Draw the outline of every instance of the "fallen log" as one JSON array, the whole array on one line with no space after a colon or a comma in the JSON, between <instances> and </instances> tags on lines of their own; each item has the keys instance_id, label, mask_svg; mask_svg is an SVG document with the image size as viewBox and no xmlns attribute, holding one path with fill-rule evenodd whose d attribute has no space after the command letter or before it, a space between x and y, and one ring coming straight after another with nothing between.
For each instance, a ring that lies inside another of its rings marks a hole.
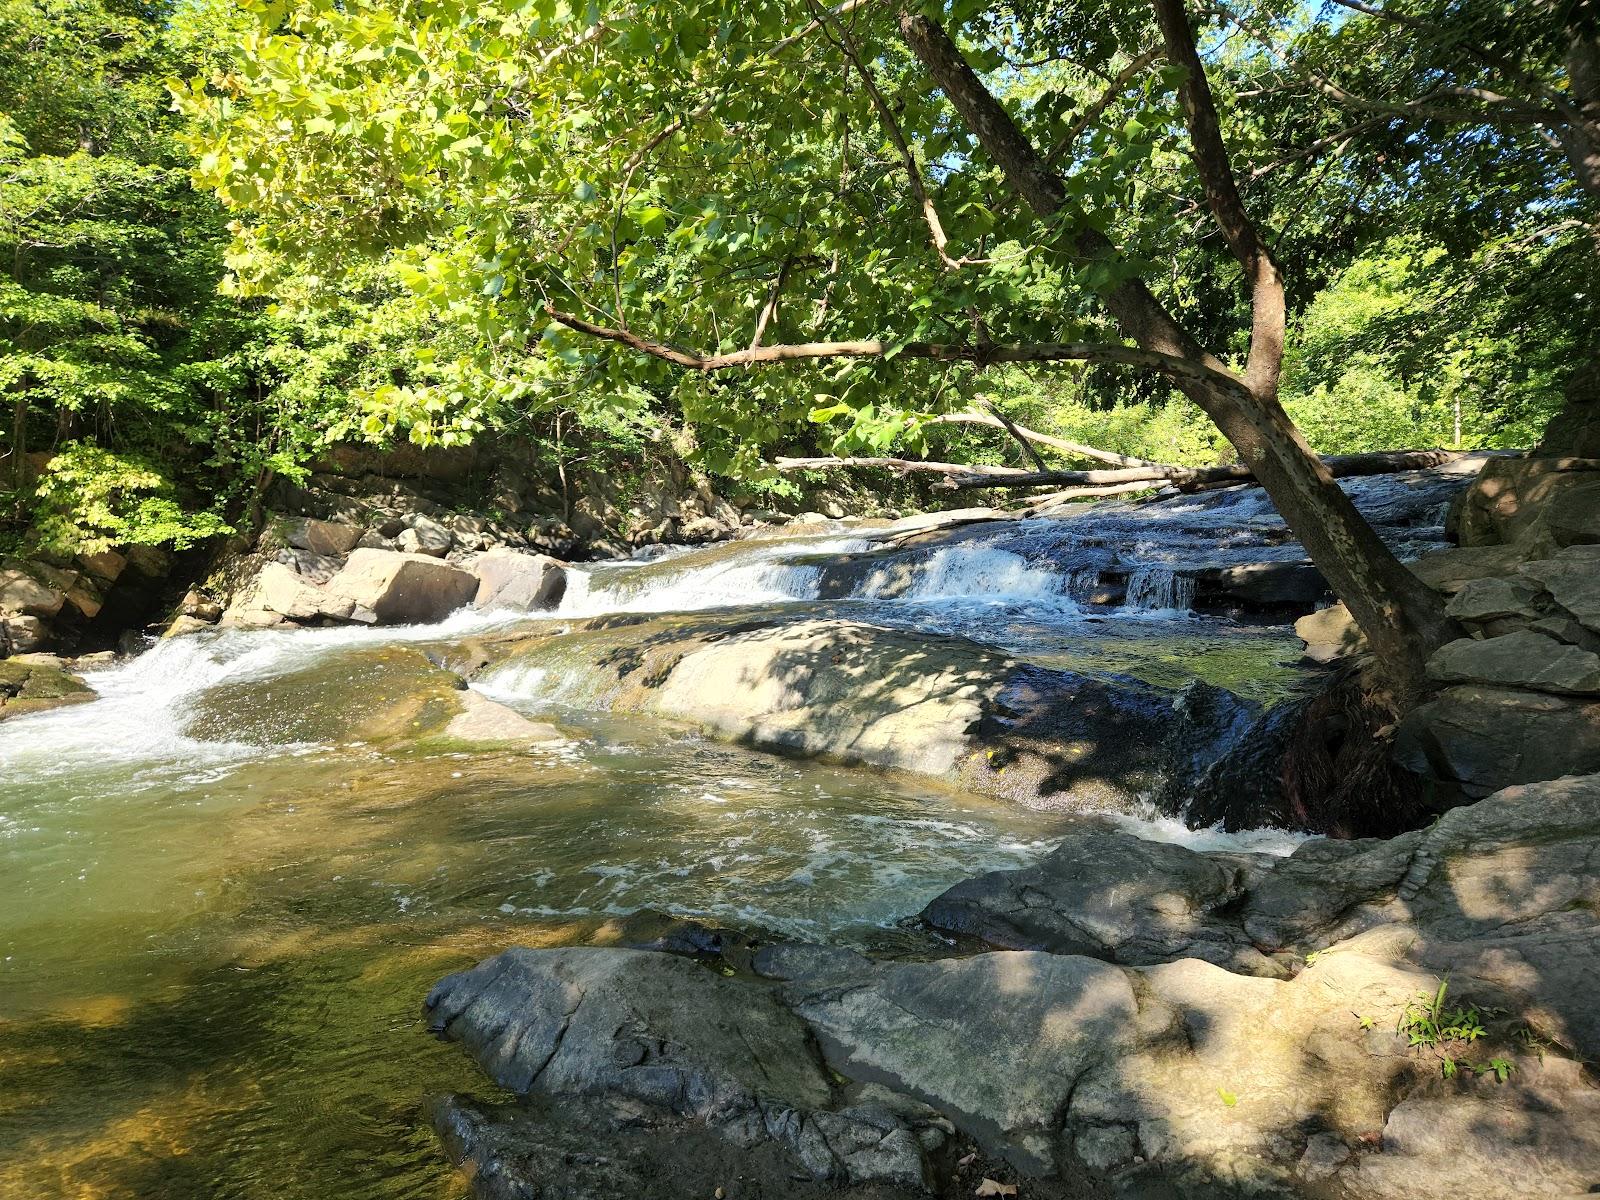
<instances>
[{"instance_id":1,"label":"fallen log","mask_svg":"<svg viewBox=\"0 0 1600 1200\"><path fill-rule=\"evenodd\" d=\"M903 474L918 472L939 474L945 478L936 486L952 490L1046 486L1085 489L1079 494L1090 495L1102 490L1107 495L1140 490L1135 484L1166 485L1183 489L1229 482L1251 482L1255 476L1244 465L1192 468L1157 464L1119 469L1030 471L1010 467L965 465L893 458L839 457L815 458L779 458L773 464L780 471L880 468ZM1389 451L1325 457L1323 463L1335 478L1367 476L1430 468L1466 457L1467 452L1437 449Z\"/></svg>"}]
</instances>

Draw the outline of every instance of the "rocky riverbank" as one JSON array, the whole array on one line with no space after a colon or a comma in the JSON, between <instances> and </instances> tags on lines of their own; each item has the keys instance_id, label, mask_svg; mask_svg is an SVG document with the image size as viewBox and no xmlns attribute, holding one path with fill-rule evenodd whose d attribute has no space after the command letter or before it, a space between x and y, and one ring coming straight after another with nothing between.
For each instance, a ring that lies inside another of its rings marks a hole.
<instances>
[{"instance_id":1,"label":"rocky riverbank","mask_svg":"<svg viewBox=\"0 0 1600 1200\"><path fill-rule=\"evenodd\" d=\"M1514 788L1452 812L1433 829L1385 842L1308 842L1287 859L1185 850L1112 834L1071 838L1036 867L979 878L951 889L921 913L927 958L879 959L828 947L701 937L701 962L655 949L511 950L438 984L426 1001L430 1026L468 1049L493 1081L525 1099L503 1106L449 1096L433 1103L436 1125L486 1197L684 1195L651 1180L688 1137L727 1196L820 1194L843 1185L873 1196L970 1193L981 1184L961 1163L971 1153L1022 1195L1431 1197L1578 1196L1600 1184L1600 1091L1584 1065L1600 1048L1592 996L1600 975L1600 775ZM574 1129L591 1135L577 1153Z\"/></svg>"}]
</instances>

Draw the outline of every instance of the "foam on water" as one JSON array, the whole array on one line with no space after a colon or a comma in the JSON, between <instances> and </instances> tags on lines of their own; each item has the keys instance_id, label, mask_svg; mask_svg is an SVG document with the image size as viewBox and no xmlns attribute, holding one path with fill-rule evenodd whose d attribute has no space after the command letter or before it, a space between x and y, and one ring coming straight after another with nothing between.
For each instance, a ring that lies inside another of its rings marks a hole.
<instances>
[{"instance_id":1,"label":"foam on water","mask_svg":"<svg viewBox=\"0 0 1600 1200\"><path fill-rule=\"evenodd\" d=\"M698 611L716 608L815 600L819 593L820 567L803 560L808 555L850 555L869 549L874 543L862 538L827 538L823 539L789 539L742 543L730 550L720 548L713 556L677 555L642 564L630 561L571 569L558 616L586 617L615 612L655 613Z\"/></svg>"},{"instance_id":2,"label":"foam on water","mask_svg":"<svg viewBox=\"0 0 1600 1200\"><path fill-rule=\"evenodd\" d=\"M268 678L307 667L346 647L441 640L503 626L517 616L463 609L438 624L376 628L355 626L308 630L228 630L164 640L133 660L84 675L99 697L92 702L13 719L0 725L0 777L12 782L28 777L52 777L113 764L173 764L191 776L249 758L264 748L241 742L206 741L188 737L183 731L186 716L195 698L223 683ZM293 752L293 748L278 745L272 753Z\"/></svg>"}]
</instances>

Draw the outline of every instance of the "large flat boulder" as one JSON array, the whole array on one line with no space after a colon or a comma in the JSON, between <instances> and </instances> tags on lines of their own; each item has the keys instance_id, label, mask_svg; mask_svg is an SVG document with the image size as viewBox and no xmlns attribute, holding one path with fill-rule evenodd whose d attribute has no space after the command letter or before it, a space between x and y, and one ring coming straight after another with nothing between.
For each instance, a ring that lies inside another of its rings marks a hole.
<instances>
[{"instance_id":1,"label":"large flat boulder","mask_svg":"<svg viewBox=\"0 0 1600 1200\"><path fill-rule=\"evenodd\" d=\"M1427 676L1436 682L1482 684L1499 687L1523 688L1566 695L1600 695L1600 655L1531 630L1521 630L1485 639L1462 638L1444 645L1428 659Z\"/></svg>"},{"instance_id":2,"label":"large flat boulder","mask_svg":"<svg viewBox=\"0 0 1600 1200\"><path fill-rule=\"evenodd\" d=\"M352 602L354 614L370 613L378 625L436 622L472 601L479 585L471 573L427 555L363 548L353 551L344 567L326 586L327 593Z\"/></svg>"},{"instance_id":3,"label":"large flat boulder","mask_svg":"<svg viewBox=\"0 0 1600 1200\"><path fill-rule=\"evenodd\" d=\"M595 708L693 723L719 736L767 749L932 775L1037 807L1126 807L1196 773L1239 731L1238 702L1194 705L1128 680L1110 682L1025 664L997 650L964 639L835 620L747 619L699 615L660 618L608 617L582 622L558 640L537 634L482 676L491 686L533 668L541 680L558 674L564 697Z\"/></svg>"},{"instance_id":4,"label":"large flat boulder","mask_svg":"<svg viewBox=\"0 0 1600 1200\"><path fill-rule=\"evenodd\" d=\"M463 1044L496 1083L520 1095L534 1093L560 1101L603 1100L682 1121L690 1131L711 1130L741 1148L776 1142L810 1177L844 1183L883 1182L924 1186L927 1180L925 1137L937 1127L905 1118L906 1104L856 1103L833 1082L805 1024L780 1003L774 990L729 980L686 959L652 952L588 948L536 951L519 947L439 982L424 1005L433 1030Z\"/></svg>"}]
</instances>

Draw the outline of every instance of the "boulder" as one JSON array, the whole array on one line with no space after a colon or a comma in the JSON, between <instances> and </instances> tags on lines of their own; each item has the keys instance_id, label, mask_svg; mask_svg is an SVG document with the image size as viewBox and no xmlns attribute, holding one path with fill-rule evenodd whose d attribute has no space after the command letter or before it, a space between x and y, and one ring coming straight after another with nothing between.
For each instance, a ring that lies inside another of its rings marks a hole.
<instances>
[{"instance_id":1,"label":"boulder","mask_svg":"<svg viewBox=\"0 0 1600 1200\"><path fill-rule=\"evenodd\" d=\"M1517 543L1532 545L1562 546L1600 542L1600 462L1591 458L1545 455L1498 459L1490 460L1464 495L1458 514L1456 531L1461 545L1470 547Z\"/></svg>"},{"instance_id":2,"label":"boulder","mask_svg":"<svg viewBox=\"0 0 1600 1200\"><path fill-rule=\"evenodd\" d=\"M80 679L62 669L60 661L53 656L24 656L23 662L16 659L0 659L0 721L71 704L86 702L95 698L95 693Z\"/></svg>"},{"instance_id":3,"label":"boulder","mask_svg":"<svg viewBox=\"0 0 1600 1200\"><path fill-rule=\"evenodd\" d=\"M1465 796L1476 799L1506 786L1600 771L1600 702L1468 683L1450 688L1407 713L1396 734L1395 757L1408 769L1458 787Z\"/></svg>"},{"instance_id":4,"label":"boulder","mask_svg":"<svg viewBox=\"0 0 1600 1200\"><path fill-rule=\"evenodd\" d=\"M1518 568L1535 554L1523 546L1494 545L1490 546L1461 547L1427 553L1407 565L1413 572L1431 586L1451 597L1473 579L1514 576Z\"/></svg>"},{"instance_id":5,"label":"boulder","mask_svg":"<svg viewBox=\"0 0 1600 1200\"><path fill-rule=\"evenodd\" d=\"M199 618L183 614L179 614L170 622L161 635L162 640L198 633L213 628L213 623L205 621Z\"/></svg>"},{"instance_id":6,"label":"boulder","mask_svg":"<svg viewBox=\"0 0 1600 1200\"><path fill-rule=\"evenodd\" d=\"M1479 623L1508 618L1535 619L1542 614L1538 599L1542 590L1525 579L1492 577L1468 581L1451 599L1446 609L1449 615L1461 621Z\"/></svg>"},{"instance_id":7,"label":"boulder","mask_svg":"<svg viewBox=\"0 0 1600 1200\"><path fill-rule=\"evenodd\" d=\"M425 515L413 514L406 519L406 526L396 535L396 545L401 552L442 558L450 551L454 540L451 531L440 523Z\"/></svg>"},{"instance_id":8,"label":"boulder","mask_svg":"<svg viewBox=\"0 0 1600 1200\"><path fill-rule=\"evenodd\" d=\"M254 585L255 606L295 621L304 622L321 619L344 620L351 616L354 606L352 599L318 587L282 563L269 563L263 568Z\"/></svg>"},{"instance_id":9,"label":"boulder","mask_svg":"<svg viewBox=\"0 0 1600 1200\"><path fill-rule=\"evenodd\" d=\"M603 1099L714 1132L741 1148L776 1142L813 1178L847 1183L880 1182L926 1186L925 1131L940 1132L931 1121L920 1129L888 1105L842 1103L804 1025L780 1003L772 990L727 979L690 961L654 952L587 948L535 951L517 948L442 981L428 994L425 1009L433 1031L462 1043L494 1081L516 1094L535 1093L561 1101Z\"/></svg>"},{"instance_id":10,"label":"boulder","mask_svg":"<svg viewBox=\"0 0 1600 1200\"><path fill-rule=\"evenodd\" d=\"M1217 752L1238 722L1238 702L1181 710L1170 695L1128 680L1107 681L1023 663L966 639L831 620L788 620L779 616L731 622L726 617L686 616L652 618L617 615L578 623L560 642L558 662L570 694L596 707L690 722L726 738L769 749L935 775L1036 807L1109 807L1130 805L1162 790L1174 775L1203 767L1189 751L1201 744ZM548 636L535 634L521 648L502 642L494 672L541 665L552 650Z\"/></svg>"},{"instance_id":11,"label":"boulder","mask_svg":"<svg viewBox=\"0 0 1600 1200\"><path fill-rule=\"evenodd\" d=\"M17 654L40 650L49 644L52 639L52 632L43 620L36 616L20 614L0 614L0 658L6 653Z\"/></svg>"},{"instance_id":12,"label":"boulder","mask_svg":"<svg viewBox=\"0 0 1600 1200\"><path fill-rule=\"evenodd\" d=\"M1038 864L1017 870L993 872L956 884L922 910L921 921L940 932L975 938L995 948L1083 955L1136 966L1190 956L1255 973L1275 973L1241 935L1237 920L1215 917L1244 897L1247 874L1242 863L1198 854L1182 847L1114 833L1070 835Z\"/></svg>"},{"instance_id":13,"label":"boulder","mask_svg":"<svg viewBox=\"0 0 1600 1200\"><path fill-rule=\"evenodd\" d=\"M1550 594L1558 605L1592 631L1600 632L1600 546L1573 546L1562 550L1547 558L1525 563L1518 568L1524 578L1534 581Z\"/></svg>"},{"instance_id":14,"label":"boulder","mask_svg":"<svg viewBox=\"0 0 1600 1200\"><path fill-rule=\"evenodd\" d=\"M115 550L108 549L98 553L90 554L79 554L76 558L76 562L86 573L108 585L113 584L118 580L128 565L128 558Z\"/></svg>"},{"instance_id":15,"label":"boulder","mask_svg":"<svg viewBox=\"0 0 1600 1200\"><path fill-rule=\"evenodd\" d=\"M0 611L50 619L58 614L66 602L66 588L48 585L20 563L8 562L0 566Z\"/></svg>"},{"instance_id":16,"label":"boulder","mask_svg":"<svg viewBox=\"0 0 1600 1200\"><path fill-rule=\"evenodd\" d=\"M546 555L496 548L481 555L471 566L478 582L474 603L479 609L506 608L518 611L540 611L555 608L566 589L566 569L564 564Z\"/></svg>"},{"instance_id":17,"label":"boulder","mask_svg":"<svg viewBox=\"0 0 1600 1200\"><path fill-rule=\"evenodd\" d=\"M428 556L365 548L355 550L339 573L327 584L327 593L352 603L354 617L369 611L378 624L386 625L437 621L471 601L477 590L477 581L470 573Z\"/></svg>"},{"instance_id":18,"label":"boulder","mask_svg":"<svg viewBox=\"0 0 1600 1200\"><path fill-rule=\"evenodd\" d=\"M1355 623L1353 618L1343 603L1335 603L1300 618L1294 624L1295 633L1305 642L1305 657L1317 663L1328 663L1363 651L1366 646L1365 638Z\"/></svg>"},{"instance_id":19,"label":"boulder","mask_svg":"<svg viewBox=\"0 0 1600 1200\"><path fill-rule=\"evenodd\" d=\"M319 556L338 557L347 554L354 549L362 534L362 529L353 526L312 518L301 518L290 523L283 532L285 539L290 547L308 551Z\"/></svg>"},{"instance_id":20,"label":"boulder","mask_svg":"<svg viewBox=\"0 0 1600 1200\"><path fill-rule=\"evenodd\" d=\"M1600 695L1600 656L1529 629L1481 640L1459 639L1440 648L1427 661L1428 678L1441 683L1469 683L1524 688L1567 695Z\"/></svg>"}]
</instances>

